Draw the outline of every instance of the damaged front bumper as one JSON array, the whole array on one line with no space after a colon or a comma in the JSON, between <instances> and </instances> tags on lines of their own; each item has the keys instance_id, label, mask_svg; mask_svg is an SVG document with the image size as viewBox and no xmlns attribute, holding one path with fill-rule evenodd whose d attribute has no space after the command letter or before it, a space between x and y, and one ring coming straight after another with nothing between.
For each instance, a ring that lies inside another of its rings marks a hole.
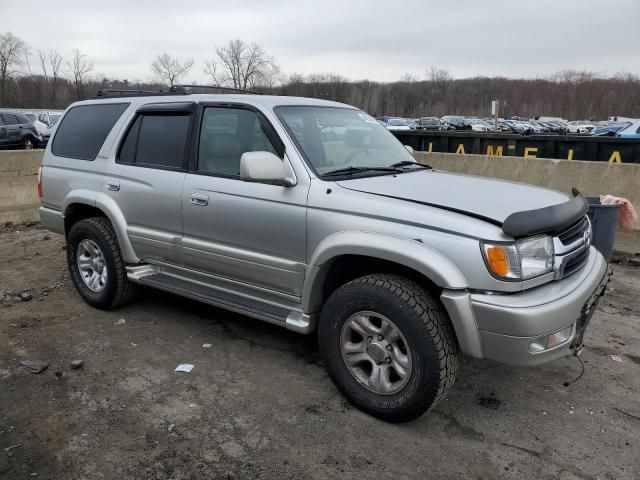
<instances>
[{"instance_id":1,"label":"damaged front bumper","mask_svg":"<svg viewBox=\"0 0 640 480\"><path fill-rule=\"evenodd\" d=\"M463 336L460 344L462 351L476 357L492 359L510 365L525 366L541 364L581 350L584 333L611 276L611 271L602 255L595 248L591 247L589 259L583 268L568 277L521 292L507 295L480 293L466 293L464 299L443 292L442 300L450 314L457 335L456 324L474 324L477 332L477 347Z\"/></svg>"}]
</instances>

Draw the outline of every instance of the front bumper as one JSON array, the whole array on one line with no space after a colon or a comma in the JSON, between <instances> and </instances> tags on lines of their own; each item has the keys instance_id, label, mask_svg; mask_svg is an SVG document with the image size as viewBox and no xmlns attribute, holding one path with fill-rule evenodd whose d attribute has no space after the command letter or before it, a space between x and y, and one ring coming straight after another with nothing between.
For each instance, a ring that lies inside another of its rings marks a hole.
<instances>
[{"instance_id":1,"label":"front bumper","mask_svg":"<svg viewBox=\"0 0 640 480\"><path fill-rule=\"evenodd\" d=\"M466 301L462 302L460 296L443 294L443 301L449 312L456 332L464 325L474 324L478 333L474 336L471 328L462 329L461 351L477 357L492 359L510 365L525 366L541 364L569 354L572 348L577 351L582 347L582 336L611 275L604 257L591 246L589 261L582 269L569 277L518 293L510 294L466 293ZM530 345L533 340L570 327L572 332L566 339L554 347L540 351L532 351Z\"/></svg>"}]
</instances>

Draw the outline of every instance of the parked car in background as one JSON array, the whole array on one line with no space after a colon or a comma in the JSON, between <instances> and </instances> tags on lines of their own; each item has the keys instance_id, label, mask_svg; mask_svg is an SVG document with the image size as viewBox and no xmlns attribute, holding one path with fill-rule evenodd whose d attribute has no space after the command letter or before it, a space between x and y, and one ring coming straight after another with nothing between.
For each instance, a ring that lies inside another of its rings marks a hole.
<instances>
[{"instance_id":1,"label":"parked car in background","mask_svg":"<svg viewBox=\"0 0 640 480\"><path fill-rule=\"evenodd\" d=\"M35 126L29 119L20 113L2 112L0 115L0 148L14 148L33 149L38 147L41 142L41 138L38 134Z\"/></svg>"},{"instance_id":2,"label":"parked car in background","mask_svg":"<svg viewBox=\"0 0 640 480\"><path fill-rule=\"evenodd\" d=\"M61 112L42 112L38 114L37 119L33 122L39 134L43 134L45 130L54 125L55 125L62 115Z\"/></svg>"},{"instance_id":3,"label":"parked car in background","mask_svg":"<svg viewBox=\"0 0 640 480\"><path fill-rule=\"evenodd\" d=\"M572 121L567 123L566 133L579 133L577 134L591 133L594 129L595 131L595 127L592 123L584 121Z\"/></svg>"},{"instance_id":4,"label":"parked car in background","mask_svg":"<svg viewBox=\"0 0 640 480\"><path fill-rule=\"evenodd\" d=\"M596 136L614 136L620 131L630 124L626 122L624 123L606 123L602 125L596 126L595 130L591 133Z\"/></svg>"},{"instance_id":5,"label":"parked car in background","mask_svg":"<svg viewBox=\"0 0 640 480\"><path fill-rule=\"evenodd\" d=\"M465 120L469 126L471 130L477 132L487 132L491 130L491 126L485 121L481 119L471 118Z\"/></svg>"},{"instance_id":6,"label":"parked car in background","mask_svg":"<svg viewBox=\"0 0 640 480\"><path fill-rule=\"evenodd\" d=\"M418 129L427 130L443 130L443 126L441 120L437 117L421 117L418 122L417 127Z\"/></svg>"},{"instance_id":7,"label":"parked car in background","mask_svg":"<svg viewBox=\"0 0 640 480\"><path fill-rule=\"evenodd\" d=\"M640 138L640 120L636 120L636 121L629 124L625 127L617 132L618 136L624 138Z\"/></svg>"},{"instance_id":8,"label":"parked car in background","mask_svg":"<svg viewBox=\"0 0 640 480\"><path fill-rule=\"evenodd\" d=\"M393 131L405 131L412 130L411 125L411 121L406 119L400 118L392 118L387 121L386 126L387 129Z\"/></svg>"},{"instance_id":9,"label":"parked car in background","mask_svg":"<svg viewBox=\"0 0 640 480\"><path fill-rule=\"evenodd\" d=\"M471 129L470 125L466 121L464 117L454 116L443 116L442 119L445 129L450 130L469 130Z\"/></svg>"}]
</instances>

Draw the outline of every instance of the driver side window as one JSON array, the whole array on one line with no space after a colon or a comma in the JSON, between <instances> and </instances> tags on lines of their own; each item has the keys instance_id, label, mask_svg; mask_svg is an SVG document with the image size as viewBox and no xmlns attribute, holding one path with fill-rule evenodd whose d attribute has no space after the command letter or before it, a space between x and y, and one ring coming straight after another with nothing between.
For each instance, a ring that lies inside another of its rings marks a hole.
<instances>
[{"instance_id":1,"label":"driver side window","mask_svg":"<svg viewBox=\"0 0 640 480\"><path fill-rule=\"evenodd\" d=\"M277 154L276 150L263 130L261 121L256 112L241 108L215 107L206 107L204 111L200 129L200 136L198 152L197 167L198 172L230 177L239 178L240 174L240 160L243 153L255 151L266 151Z\"/></svg>"}]
</instances>

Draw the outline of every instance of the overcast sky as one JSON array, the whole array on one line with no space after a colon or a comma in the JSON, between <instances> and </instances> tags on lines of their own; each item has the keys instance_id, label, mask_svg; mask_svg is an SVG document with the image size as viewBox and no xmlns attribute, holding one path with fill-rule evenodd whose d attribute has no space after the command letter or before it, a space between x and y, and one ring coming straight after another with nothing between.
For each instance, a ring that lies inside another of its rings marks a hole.
<instances>
[{"instance_id":1,"label":"overcast sky","mask_svg":"<svg viewBox=\"0 0 640 480\"><path fill-rule=\"evenodd\" d=\"M408 1L372 0L246 0L127 1L59 0L46 2L34 0L0 0L0 32L10 31L24 39L34 51L56 49L68 57L77 47L95 63L95 72L110 77L145 80L152 79L150 64L156 55L165 51L184 59L193 58L196 63L187 81L205 81L204 62L213 55L214 47L237 37L249 42L257 42L276 59L285 73L333 72L355 79L396 80L406 73L423 78L425 69L431 66L448 69L456 78L474 76L540 77L565 69L589 70L611 75L621 70L640 75L640 0L426 0Z\"/></svg>"}]
</instances>

